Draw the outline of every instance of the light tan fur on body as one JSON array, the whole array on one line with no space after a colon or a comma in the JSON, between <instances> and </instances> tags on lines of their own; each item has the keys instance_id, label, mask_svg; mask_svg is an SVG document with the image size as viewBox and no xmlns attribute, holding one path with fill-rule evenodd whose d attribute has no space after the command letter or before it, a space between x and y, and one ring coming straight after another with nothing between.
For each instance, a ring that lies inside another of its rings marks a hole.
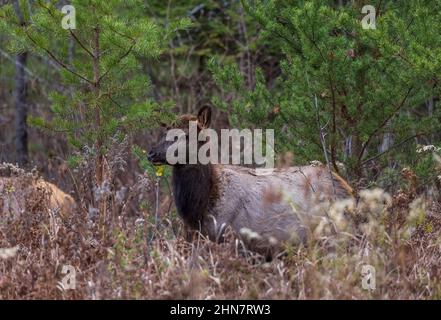
<instances>
[{"instance_id":1,"label":"light tan fur on body","mask_svg":"<svg viewBox=\"0 0 441 320\"><path fill-rule=\"evenodd\" d=\"M54 185L40 178L26 177L0 177L0 212L2 215L7 214L17 215L30 213L34 210L55 210L63 216L68 216L72 214L76 207L74 199Z\"/></svg>"},{"instance_id":2,"label":"light tan fur on body","mask_svg":"<svg viewBox=\"0 0 441 320\"><path fill-rule=\"evenodd\" d=\"M314 207L322 201L350 197L352 193L351 189L342 178L333 173L334 184L327 168L323 166L317 167L309 166L275 169L272 174L265 176L254 175L252 169L238 166L228 166L216 165L214 172L217 182L217 192L216 199L208 209L202 223L202 230L212 239L217 239L226 226L231 226L236 233L241 235L249 248L267 254L279 251L284 242L304 242L307 237L307 227L302 224L302 215L307 215L314 211Z\"/></svg>"},{"instance_id":3,"label":"light tan fur on body","mask_svg":"<svg viewBox=\"0 0 441 320\"><path fill-rule=\"evenodd\" d=\"M198 164L173 164L173 192L178 213L189 227L201 231L213 240L222 239L225 229L229 226L244 239L249 248L270 255L280 250L287 241L304 242L307 237L307 228L302 220L302 215L311 215L316 206L336 199L350 197L352 190L343 179L323 166L310 166L275 169L270 175L255 175L253 169L238 166L196 163ZM208 128L211 117L210 107L203 107L197 116L183 115L178 122L178 128L188 130L188 121L197 121L199 129ZM167 151L172 142L167 141L164 136L149 153L148 158L153 164L169 164L166 158ZM199 142L199 148L206 142Z\"/></svg>"}]
</instances>

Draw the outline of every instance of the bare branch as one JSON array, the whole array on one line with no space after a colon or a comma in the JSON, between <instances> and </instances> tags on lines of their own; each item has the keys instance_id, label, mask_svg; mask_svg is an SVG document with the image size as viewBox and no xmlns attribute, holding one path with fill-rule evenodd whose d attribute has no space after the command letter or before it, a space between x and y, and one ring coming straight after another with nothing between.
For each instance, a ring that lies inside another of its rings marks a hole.
<instances>
[{"instance_id":1,"label":"bare branch","mask_svg":"<svg viewBox=\"0 0 441 320\"><path fill-rule=\"evenodd\" d=\"M333 189L334 197L336 197L336 189L334 179L334 177L332 173L331 164L329 160L328 153L327 155L325 136L323 130L323 128L320 123L319 110L318 108L317 95L314 95L314 105L316 113L317 124L319 129L320 139L322 145L323 151L327 165Z\"/></svg>"},{"instance_id":2,"label":"bare branch","mask_svg":"<svg viewBox=\"0 0 441 320\"><path fill-rule=\"evenodd\" d=\"M88 79L82 75L73 70L62 61L58 58L49 50L43 47L39 46L37 42L30 36L28 32L25 32L27 36L33 43L33 44L39 48L43 49L54 61L66 70L76 76L89 83L93 85L93 82Z\"/></svg>"},{"instance_id":3,"label":"bare branch","mask_svg":"<svg viewBox=\"0 0 441 320\"><path fill-rule=\"evenodd\" d=\"M421 136L425 134L416 134L414 135L409 137L396 144L395 144L388 149L368 159L365 160L360 164L363 165L372 161L380 157L394 149L398 147L399 147L415 138L416 138Z\"/></svg>"},{"instance_id":4,"label":"bare branch","mask_svg":"<svg viewBox=\"0 0 441 320\"><path fill-rule=\"evenodd\" d=\"M406 93L404 97L400 103L390 115L384 119L382 123L369 135L368 140L364 143L362 148L358 156L358 162L360 163L364 152L367 147L375 135L388 123L390 119L394 117L397 113L404 105L412 90L413 90L413 86L411 86Z\"/></svg>"}]
</instances>

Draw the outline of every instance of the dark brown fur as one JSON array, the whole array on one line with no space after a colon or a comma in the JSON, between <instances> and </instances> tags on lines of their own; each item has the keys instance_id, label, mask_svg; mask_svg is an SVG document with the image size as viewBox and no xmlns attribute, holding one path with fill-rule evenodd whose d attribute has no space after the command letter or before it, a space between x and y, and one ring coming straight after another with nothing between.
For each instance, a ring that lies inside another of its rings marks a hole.
<instances>
[{"instance_id":1,"label":"dark brown fur","mask_svg":"<svg viewBox=\"0 0 441 320\"><path fill-rule=\"evenodd\" d=\"M216 167L213 165L205 165L197 164L195 165L178 165L173 167L173 187L175 202L178 213L184 220L187 225L194 229L200 229L203 220L208 208L214 204L218 197L218 183L216 175Z\"/></svg>"}]
</instances>

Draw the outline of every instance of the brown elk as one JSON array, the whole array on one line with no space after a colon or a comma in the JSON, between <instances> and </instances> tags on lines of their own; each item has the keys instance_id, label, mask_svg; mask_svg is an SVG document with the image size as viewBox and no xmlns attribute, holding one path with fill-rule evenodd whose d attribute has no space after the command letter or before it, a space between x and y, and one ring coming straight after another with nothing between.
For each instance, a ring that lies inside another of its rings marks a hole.
<instances>
[{"instance_id":1,"label":"brown elk","mask_svg":"<svg viewBox=\"0 0 441 320\"><path fill-rule=\"evenodd\" d=\"M173 164L173 192L178 213L183 219L186 225L203 233L213 240L219 240L222 236L225 227L230 226L244 241L250 249L269 255L280 250L282 243L292 240L305 241L307 237L307 229L295 211L300 211L307 214L321 200L329 200L351 196L352 190L343 179L323 166L309 166L275 169L271 175L253 175L253 170L247 167L233 165L207 164L195 163L197 164ZM189 121L197 121L198 130L210 126L211 112L210 107L203 107L196 116L182 115L174 127L178 127L188 134ZM160 141L148 154L148 159L155 165L170 164L166 158L167 150L173 142L167 141L165 134ZM244 237L244 233L251 233L251 237ZM205 143L199 142L198 149Z\"/></svg>"},{"instance_id":2,"label":"brown elk","mask_svg":"<svg viewBox=\"0 0 441 320\"><path fill-rule=\"evenodd\" d=\"M73 198L69 195L65 193L53 184L46 181L41 178L37 178L25 176L0 177L0 214L3 219L7 215L15 216L28 215L35 211L41 211L48 212L51 210L59 214L64 217L68 217L74 213L76 209L76 204Z\"/></svg>"}]
</instances>

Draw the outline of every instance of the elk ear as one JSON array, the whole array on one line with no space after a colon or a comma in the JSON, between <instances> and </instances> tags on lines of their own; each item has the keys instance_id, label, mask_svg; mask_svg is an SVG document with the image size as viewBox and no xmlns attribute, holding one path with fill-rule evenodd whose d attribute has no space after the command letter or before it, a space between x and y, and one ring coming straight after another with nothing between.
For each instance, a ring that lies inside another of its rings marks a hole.
<instances>
[{"instance_id":1,"label":"elk ear","mask_svg":"<svg viewBox=\"0 0 441 320\"><path fill-rule=\"evenodd\" d=\"M211 120L211 107L206 105L207 106L204 106L199 110L197 118L198 120L198 126L202 129L204 129L209 128Z\"/></svg>"}]
</instances>

